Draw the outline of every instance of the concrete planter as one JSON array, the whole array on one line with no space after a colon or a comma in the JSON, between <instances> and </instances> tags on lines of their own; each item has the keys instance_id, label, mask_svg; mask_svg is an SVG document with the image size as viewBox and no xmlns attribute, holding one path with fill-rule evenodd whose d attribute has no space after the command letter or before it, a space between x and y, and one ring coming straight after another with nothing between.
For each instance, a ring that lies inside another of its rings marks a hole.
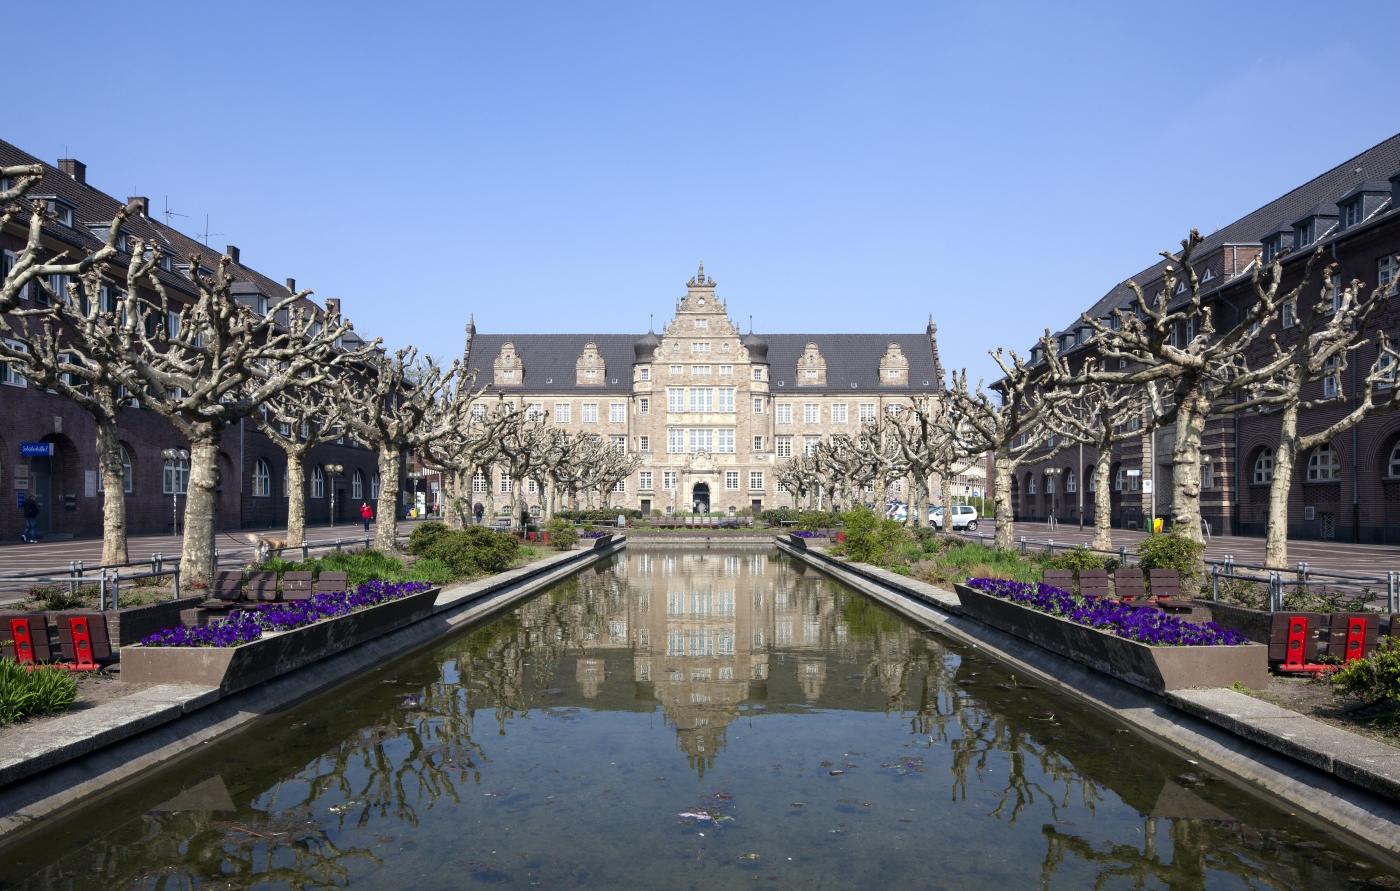
<instances>
[{"instance_id":1,"label":"concrete planter","mask_svg":"<svg viewBox=\"0 0 1400 891\"><path fill-rule=\"evenodd\" d=\"M598 550L605 549L609 547L613 541L615 535L611 533L599 537L593 540L593 549Z\"/></svg>"},{"instance_id":2,"label":"concrete planter","mask_svg":"<svg viewBox=\"0 0 1400 891\"><path fill-rule=\"evenodd\" d=\"M265 633L261 639L235 647L125 647L121 648L122 680L138 683L179 683L218 688L224 694L244 689L312 663L431 616L440 588L430 590L290 631Z\"/></svg>"},{"instance_id":3,"label":"concrete planter","mask_svg":"<svg viewBox=\"0 0 1400 891\"><path fill-rule=\"evenodd\" d=\"M1233 646L1149 646L1025 607L959 584L954 584L965 615L1055 653L1154 693L1196 687L1228 687L1237 682L1255 690L1267 686L1267 646L1256 643Z\"/></svg>"},{"instance_id":4,"label":"concrete planter","mask_svg":"<svg viewBox=\"0 0 1400 891\"><path fill-rule=\"evenodd\" d=\"M102 611L113 649L135 643L157 631L180 623L182 610L191 608L203 600L203 596L197 595L152 604ZM45 614L52 634L56 634L58 625L67 611L49 611Z\"/></svg>"},{"instance_id":5,"label":"concrete planter","mask_svg":"<svg viewBox=\"0 0 1400 891\"><path fill-rule=\"evenodd\" d=\"M806 551L808 548L807 543L807 539L794 533L789 533L788 538L789 544L799 551Z\"/></svg>"}]
</instances>

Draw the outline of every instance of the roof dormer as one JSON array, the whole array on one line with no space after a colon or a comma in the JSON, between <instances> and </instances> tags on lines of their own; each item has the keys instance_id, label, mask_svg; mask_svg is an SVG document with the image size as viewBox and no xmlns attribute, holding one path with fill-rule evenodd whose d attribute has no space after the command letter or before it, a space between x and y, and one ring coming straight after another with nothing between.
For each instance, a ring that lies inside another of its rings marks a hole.
<instances>
[{"instance_id":1,"label":"roof dormer","mask_svg":"<svg viewBox=\"0 0 1400 891\"><path fill-rule=\"evenodd\" d=\"M576 362L576 384L580 386L598 386L605 383L605 364L596 344L588 341Z\"/></svg>"},{"instance_id":2,"label":"roof dormer","mask_svg":"<svg viewBox=\"0 0 1400 891\"><path fill-rule=\"evenodd\" d=\"M1352 228L1370 217L1391 197L1391 184L1381 181L1365 181L1344 194L1337 202L1340 218L1341 228L1346 229Z\"/></svg>"},{"instance_id":3,"label":"roof dormer","mask_svg":"<svg viewBox=\"0 0 1400 891\"><path fill-rule=\"evenodd\" d=\"M501 345L500 354L493 360L493 382L498 387L523 385L523 364L513 343L507 342Z\"/></svg>"},{"instance_id":4,"label":"roof dormer","mask_svg":"<svg viewBox=\"0 0 1400 891\"><path fill-rule=\"evenodd\" d=\"M891 342L879 362L880 376L880 385L891 386L907 386L909 378L909 359L904 355L900 346L897 342Z\"/></svg>"},{"instance_id":5,"label":"roof dormer","mask_svg":"<svg viewBox=\"0 0 1400 891\"><path fill-rule=\"evenodd\" d=\"M1263 262L1268 263L1292 250L1296 233L1292 225L1286 224L1281 224L1263 238Z\"/></svg>"},{"instance_id":6,"label":"roof dormer","mask_svg":"<svg viewBox=\"0 0 1400 891\"><path fill-rule=\"evenodd\" d=\"M237 304L247 307L256 315L260 317L267 315L269 305L269 296L263 293L255 282L240 281L231 283L230 292ZM188 264L181 266L182 272L188 273Z\"/></svg>"},{"instance_id":7,"label":"roof dormer","mask_svg":"<svg viewBox=\"0 0 1400 891\"><path fill-rule=\"evenodd\" d=\"M1301 250L1308 247L1327 235L1336 226L1338 219L1338 206L1330 203L1322 203L1315 206L1306 214L1293 223L1294 237L1293 246L1295 250Z\"/></svg>"},{"instance_id":8,"label":"roof dormer","mask_svg":"<svg viewBox=\"0 0 1400 891\"><path fill-rule=\"evenodd\" d=\"M43 202L46 212L53 221L66 227L74 227L74 206L65 200L54 195L37 195L31 197L35 200Z\"/></svg>"},{"instance_id":9,"label":"roof dormer","mask_svg":"<svg viewBox=\"0 0 1400 891\"><path fill-rule=\"evenodd\" d=\"M796 370L798 386L824 386L826 382L826 362L815 342L809 342L806 346L802 355L798 361Z\"/></svg>"}]
</instances>

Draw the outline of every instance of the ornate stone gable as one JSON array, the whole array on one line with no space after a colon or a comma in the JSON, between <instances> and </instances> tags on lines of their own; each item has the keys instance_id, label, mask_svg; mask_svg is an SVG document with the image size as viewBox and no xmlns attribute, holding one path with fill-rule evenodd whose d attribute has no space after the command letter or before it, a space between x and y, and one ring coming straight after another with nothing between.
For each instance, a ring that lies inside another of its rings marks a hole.
<instances>
[{"instance_id":1,"label":"ornate stone gable","mask_svg":"<svg viewBox=\"0 0 1400 891\"><path fill-rule=\"evenodd\" d=\"M909 378L909 362L898 343L892 342L887 347L886 351L879 361L879 374L880 384L888 386L892 385L907 386Z\"/></svg>"},{"instance_id":2,"label":"ornate stone gable","mask_svg":"<svg viewBox=\"0 0 1400 891\"><path fill-rule=\"evenodd\" d=\"M576 362L576 384L580 386L599 386L604 384L606 379L606 370L604 361L598 350L596 343L588 341Z\"/></svg>"},{"instance_id":3,"label":"ornate stone gable","mask_svg":"<svg viewBox=\"0 0 1400 891\"><path fill-rule=\"evenodd\" d=\"M798 361L796 371L796 381L798 386L825 386L827 379L826 373L827 369L826 362L815 342L811 342L806 345L802 356Z\"/></svg>"},{"instance_id":4,"label":"ornate stone gable","mask_svg":"<svg viewBox=\"0 0 1400 891\"><path fill-rule=\"evenodd\" d=\"M516 351L514 344L509 341L501 345L500 353L493 361L493 381L496 386L523 386L523 364Z\"/></svg>"},{"instance_id":5,"label":"ornate stone gable","mask_svg":"<svg viewBox=\"0 0 1400 891\"><path fill-rule=\"evenodd\" d=\"M656 362L685 362L727 364L744 361L744 353L740 343L738 329L729 317L724 303L715 294L716 281L705 274L702 262L697 272L687 283L687 293L677 301L675 316L663 327L661 348L656 352Z\"/></svg>"}]
</instances>

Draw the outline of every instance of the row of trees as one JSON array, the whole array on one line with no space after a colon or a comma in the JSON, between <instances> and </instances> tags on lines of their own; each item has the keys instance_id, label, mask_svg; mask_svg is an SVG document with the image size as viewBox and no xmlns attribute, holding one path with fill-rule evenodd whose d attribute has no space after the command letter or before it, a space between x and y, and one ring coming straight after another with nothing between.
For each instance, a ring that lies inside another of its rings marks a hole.
<instances>
[{"instance_id":1,"label":"row of trees","mask_svg":"<svg viewBox=\"0 0 1400 891\"><path fill-rule=\"evenodd\" d=\"M1200 504L1202 441L1208 418L1248 411L1277 413L1281 424L1270 485L1266 564L1287 566L1288 495L1298 455L1326 442L1380 408L1400 405L1400 388L1394 387L1397 354L1383 333L1371 329L1391 287L1340 281L1320 249L1306 260L1295 284L1286 288L1282 255L1254 265L1249 298L1227 323L1218 318L1229 310L1207 300L1192 260L1202 238L1193 230L1176 253L1162 253L1167 262L1161 288L1151 297L1135 282L1127 283L1135 297L1130 308L1116 310L1108 320L1083 315L1093 337L1092 358L1076 366L1060 353L1047 330L1041 341L1044 360L1032 363L1007 350L991 353L1003 374L993 393L970 385L965 372L955 375L949 401L957 422L974 432L971 445L992 452L998 547L1013 545L1010 493L1015 470L1053 436L1064 445L1082 443L1095 449L1095 547L1109 546L1111 452L1117 442L1163 426L1172 430L1170 511L1175 533L1203 542ZM1365 371L1345 413L1307 435L1299 432L1300 413L1327 404L1348 405L1344 373L1354 352L1376 338L1376 358ZM1288 331L1272 324L1288 313Z\"/></svg>"}]
</instances>

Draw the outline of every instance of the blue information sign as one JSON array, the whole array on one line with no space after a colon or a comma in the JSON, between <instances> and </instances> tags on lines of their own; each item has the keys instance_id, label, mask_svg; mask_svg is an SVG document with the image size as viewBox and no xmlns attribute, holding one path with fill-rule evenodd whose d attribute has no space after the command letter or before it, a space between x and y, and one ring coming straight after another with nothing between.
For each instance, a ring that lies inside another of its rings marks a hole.
<instances>
[{"instance_id":1,"label":"blue information sign","mask_svg":"<svg viewBox=\"0 0 1400 891\"><path fill-rule=\"evenodd\" d=\"M51 457L54 452L53 442L20 442L20 454L24 457Z\"/></svg>"}]
</instances>

